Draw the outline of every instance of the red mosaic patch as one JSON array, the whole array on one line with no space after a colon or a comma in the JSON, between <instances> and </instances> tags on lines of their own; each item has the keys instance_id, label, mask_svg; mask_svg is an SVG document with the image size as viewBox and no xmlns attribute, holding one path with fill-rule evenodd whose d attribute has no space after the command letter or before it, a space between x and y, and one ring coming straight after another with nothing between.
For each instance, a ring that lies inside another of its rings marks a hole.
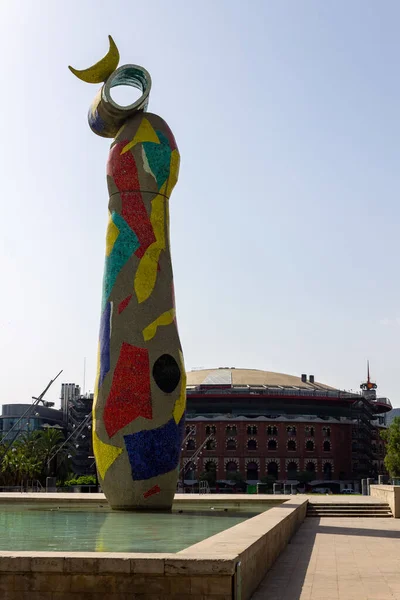
<instances>
[{"instance_id":1,"label":"red mosaic patch","mask_svg":"<svg viewBox=\"0 0 400 600\"><path fill-rule=\"evenodd\" d=\"M132 294L131 294L119 303L118 308L118 314L121 314L123 311L128 305L132 297Z\"/></svg>"},{"instance_id":2,"label":"red mosaic patch","mask_svg":"<svg viewBox=\"0 0 400 600\"><path fill-rule=\"evenodd\" d=\"M148 419L152 419L152 413L150 379L150 371L148 350L131 345L123 342L117 364L115 368L111 389L105 405L103 417L106 430L110 438L121 429L140 416Z\"/></svg>"},{"instance_id":3,"label":"red mosaic patch","mask_svg":"<svg viewBox=\"0 0 400 600\"><path fill-rule=\"evenodd\" d=\"M126 140L116 144L111 148L107 165L107 174L114 179L115 184L120 193L122 202L121 215L130 227L137 235L140 245L135 253L138 258L142 257L149 246L156 241L152 225L141 195L137 167L132 152L127 152L121 155L121 151L128 142Z\"/></svg>"},{"instance_id":4,"label":"red mosaic patch","mask_svg":"<svg viewBox=\"0 0 400 600\"><path fill-rule=\"evenodd\" d=\"M161 490L158 484L157 484L151 488L143 494L143 496L145 499L150 497L161 492Z\"/></svg>"}]
</instances>

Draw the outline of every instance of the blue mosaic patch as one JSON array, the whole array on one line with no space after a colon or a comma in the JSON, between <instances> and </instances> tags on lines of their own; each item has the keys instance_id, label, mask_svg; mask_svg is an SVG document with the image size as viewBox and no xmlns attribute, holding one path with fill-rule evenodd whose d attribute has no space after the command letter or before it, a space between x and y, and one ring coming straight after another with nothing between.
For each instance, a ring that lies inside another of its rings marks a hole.
<instances>
[{"instance_id":1,"label":"blue mosaic patch","mask_svg":"<svg viewBox=\"0 0 400 600\"><path fill-rule=\"evenodd\" d=\"M100 342L100 366L99 387L101 386L104 379L106 375L110 369L110 343L111 321L110 323L111 315L111 311L112 303L108 302L104 310L101 318L100 329L100 334L99 338Z\"/></svg>"},{"instance_id":2,"label":"blue mosaic patch","mask_svg":"<svg viewBox=\"0 0 400 600\"><path fill-rule=\"evenodd\" d=\"M92 107L89 109L88 116L88 120L90 128L94 131L100 134L104 132L105 128L105 124L98 112L97 108L93 110Z\"/></svg>"},{"instance_id":3,"label":"blue mosaic patch","mask_svg":"<svg viewBox=\"0 0 400 600\"><path fill-rule=\"evenodd\" d=\"M180 451L183 437L185 420L183 417L177 426L173 418L161 427L151 430L145 430L124 436L125 444L131 466L133 480L145 480L171 471L177 467L179 463Z\"/></svg>"}]
</instances>

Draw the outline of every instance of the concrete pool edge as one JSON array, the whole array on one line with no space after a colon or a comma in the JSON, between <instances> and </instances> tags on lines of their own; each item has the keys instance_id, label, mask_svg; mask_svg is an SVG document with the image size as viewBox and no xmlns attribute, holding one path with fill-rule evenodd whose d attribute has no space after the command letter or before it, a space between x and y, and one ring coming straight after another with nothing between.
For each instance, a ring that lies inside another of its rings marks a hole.
<instances>
[{"instance_id":1,"label":"concrete pool edge","mask_svg":"<svg viewBox=\"0 0 400 600\"><path fill-rule=\"evenodd\" d=\"M176 503L183 506L191 502L207 505L218 505L232 503L243 505L254 503L267 505L281 499L282 504L189 547L175 554L138 553L22 552L0 552L0 595L8 600L69 600L90 599L125 600L134 597L150 600L161 598L176 600L187 598L198 600L226 600L234 598L248 600L305 517L308 500L306 496L282 496L266 497L242 495L233 496L215 495L181 495L176 495ZM20 502L39 501L46 497L47 502L73 503L77 502L89 505L105 501L102 494L89 494L96 497L89 500L87 494L19 494L18 498ZM0 495L0 504L14 501L15 497Z\"/></svg>"},{"instance_id":2,"label":"concrete pool edge","mask_svg":"<svg viewBox=\"0 0 400 600\"><path fill-rule=\"evenodd\" d=\"M0 504L21 503L34 503L38 501L42 503L50 503L54 504L57 501L63 504L97 504L102 503L107 504L107 501L103 493L53 493L37 492L33 493L17 492L0 492ZM244 502L247 504L255 503L260 504L274 504L278 502L286 502L293 496L267 494L263 495L233 494L175 494L173 505L179 504L188 505L195 501L204 504L209 504L213 505L230 503L231 504L240 504Z\"/></svg>"},{"instance_id":3,"label":"concrete pool edge","mask_svg":"<svg viewBox=\"0 0 400 600\"><path fill-rule=\"evenodd\" d=\"M240 564L239 572L237 576L240 580L240 600L248 600L264 578L267 572L283 550L306 516L308 500L306 496L299 496L288 497L282 504L193 545L177 553L179 557L191 557L207 556L212 553L216 556L221 557L229 551L235 553Z\"/></svg>"}]
</instances>

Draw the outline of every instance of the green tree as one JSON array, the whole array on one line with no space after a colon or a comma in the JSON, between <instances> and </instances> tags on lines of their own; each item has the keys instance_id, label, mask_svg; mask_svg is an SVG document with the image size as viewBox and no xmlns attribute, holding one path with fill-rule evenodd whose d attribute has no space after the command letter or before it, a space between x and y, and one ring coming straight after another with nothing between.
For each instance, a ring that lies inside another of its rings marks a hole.
<instances>
[{"instance_id":1,"label":"green tree","mask_svg":"<svg viewBox=\"0 0 400 600\"><path fill-rule=\"evenodd\" d=\"M235 487L240 488L244 491L246 490L247 485L243 475L239 472L228 472L226 476L227 480L232 481L230 482L235 482Z\"/></svg>"},{"instance_id":2,"label":"green tree","mask_svg":"<svg viewBox=\"0 0 400 600\"><path fill-rule=\"evenodd\" d=\"M273 488L273 484L276 482L276 478L274 475L268 474L261 478L261 483L263 483L267 484L269 488Z\"/></svg>"},{"instance_id":3,"label":"green tree","mask_svg":"<svg viewBox=\"0 0 400 600\"><path fill-rule=\"evenodd\" d=\"M37 441L37 451L43 463L43 474L45 477L54 475L57 471L57 464L65 457L65 453L64 449L58 451L64 440L64 434L58 429L48 427L47 429L35 432Z\"/></svg>"},{"instance_id":4,"label":"green tree","mask_svg":"<svg viewBox=\"0 0 400 600\"><path fill-rule=\"evenodd\" d=\"M310 471L299 471L296 475L296 479L298 480L300 484L304 484L309 483L315 479L315 473Z\"/></svg>"},{"instance_id":5,"label":"green tree","mask_svg":"<svg viewBox=\"0 0 400 600\"><path fill-rule=\"evenodd\" d=\"M64 436L60 430L49 428L49 429L31 432L24 432L15 440L9 449L7 442L0 444L0 466L1 485L6 486L18 486L29 480L39 479L43 486L47 475L59 474L64 470L66 475L68 468L64 461L65 455L62 450L57 453L63 442Z\"/></svg>"},{"instance_id":6,"label":"green tree","mask_svg":"<svg viewBox=\"0 0 400 600\"><path fill-rule=\"evenodd\" d=\"M211 462L208 464L208 468L205 472L200 473L199 478L201 481L208 481L208 483L210 487L214 487L216 484L216 467L215 463Z\"/></svg>"},{"instance_id":7,"label":"green tree","mask_svg":"<svg viewBox=\"0 0 400 600\"><path fill-rule=\"evenodd\" d=\"M389 427L385 430L381 432L381 437L386 443L386 454L384 461L385 466L391 477L400 477L400 417L395 417Z\"/></svg>"}]
</instances>

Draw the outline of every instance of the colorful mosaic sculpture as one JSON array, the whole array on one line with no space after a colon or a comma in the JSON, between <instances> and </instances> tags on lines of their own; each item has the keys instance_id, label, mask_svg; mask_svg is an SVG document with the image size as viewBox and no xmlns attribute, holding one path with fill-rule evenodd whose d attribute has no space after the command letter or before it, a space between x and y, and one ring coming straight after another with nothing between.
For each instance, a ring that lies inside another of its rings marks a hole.
<instances>
[{"instance_id":1,"label":"colorful mosaic sculpture","mask_svg":"<svg viewBox=\"0 0 400 600\"><path fill-rule=\"evenodd\" d=\"M84 81L92 83L104 82L89 111L89 125L94 132L103 137L114 137L107 165L107 178L109 193L109 217L106 239L106 252L98 356L98 370L93 407L93 446L101 485L111 506L120 509L170 509L175 493L183 432L186 395L186 375L176 323L169 237L169 197L177 181L179 168L179 154L173 134L166 123L157 115L146 113L151 81L148 71L135 65L128 65L118 68L119 53L111 37L109 54L92 67L83 71L70 68L73 73ZM143 94L138 101L127 107L120 106L111 98L110 89L119 85L129 85L139 88Z\"/></svg>"}]
</instances>

